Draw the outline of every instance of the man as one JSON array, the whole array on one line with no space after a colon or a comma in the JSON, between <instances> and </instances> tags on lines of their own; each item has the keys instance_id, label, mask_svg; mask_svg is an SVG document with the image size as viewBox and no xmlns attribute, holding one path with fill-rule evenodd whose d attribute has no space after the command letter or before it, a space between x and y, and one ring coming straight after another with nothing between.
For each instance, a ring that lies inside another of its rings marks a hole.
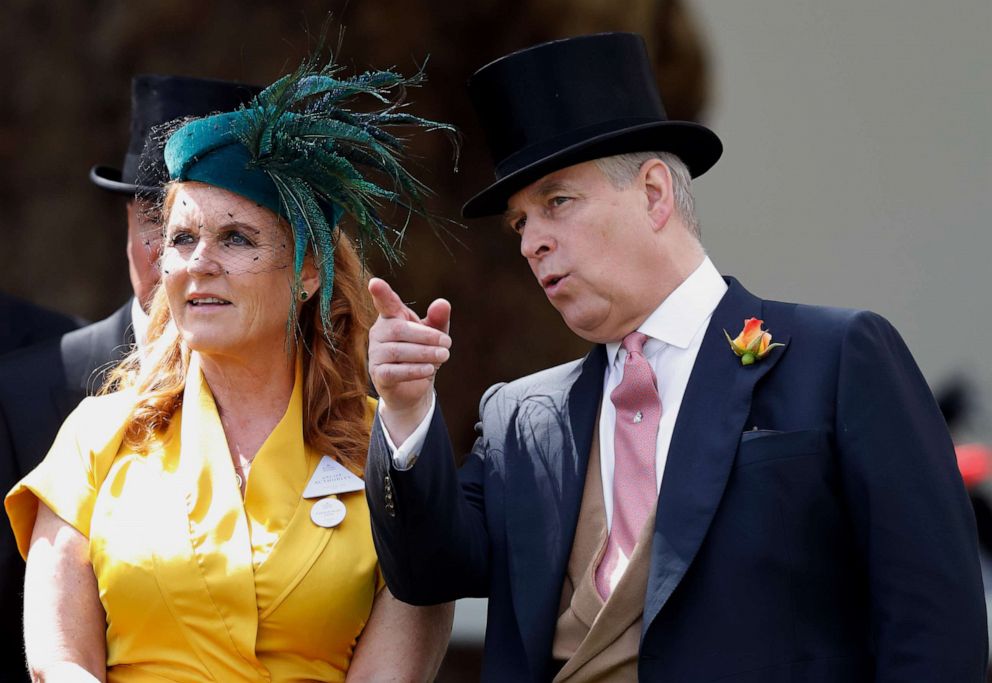
<instances>
[{"instance_id":1,"label":"man","mask_svg":"<svg viewBox=\"0 0 992 683\"><path fill-rule=\"evenodd\" d=\"M571 330L596 345L586 358L491 388L482 399L477 441L460 471L456 471L443 418L432 392L433 373L448 358L450 305L438 299L421 319L380 279L369 285L380 314L370 336L370 371L381 396L365 479L380 560L389 588L402 600L422 605L471 595L490 597L483 679L493 681L593 681L982 681L987 657L984 608L973 518L939 409L903 342L888 322L871 313L759 300L733 279L720 277L700 244L689 184L720 157L721 142L703 126L666 120L640 38L629 34L604 34L549 43L500 59L477 72L469 85L496 163L497 181L465 205L465 217L503 213L540 285Z\"/></svg>"},{"instance_id":2,"label":"man","mask_svg":"<svg viewBox=\"0 0 992 683\"><path fill-rule=\"evenodd\" d=\"M180 118L233 109L259 92L257 87L221 81L174 76L140 75L133 79L130 140L121 170L100 166L92 167L89 179L99 187L123 198L127 221L127 258L134 297L105 319L37 345L20 350L0 360L0 486L5 492L44 457L64 419L86 395L91 395L99 389L108 371L143 339L148 320L147 311L159 277L157 262L159 254L160 230L155 216L165 167L161 149L152 138L156 126ZM0 529L0 610L3 647L0 653L0 672L25 672L20 616L24 569L8 525Z\"/></svg>"},{"instance_id":3,"label":"man","mask_svg":"<svg viewBox=\"0 0 992 683\"><path fill-rule=\"evenodd\" d=\"M77 328L84 323L78 319L27 302L0 291L0 356L20 348L32 345L50 338L59 336Z\"/></svg>"}]
</instances>

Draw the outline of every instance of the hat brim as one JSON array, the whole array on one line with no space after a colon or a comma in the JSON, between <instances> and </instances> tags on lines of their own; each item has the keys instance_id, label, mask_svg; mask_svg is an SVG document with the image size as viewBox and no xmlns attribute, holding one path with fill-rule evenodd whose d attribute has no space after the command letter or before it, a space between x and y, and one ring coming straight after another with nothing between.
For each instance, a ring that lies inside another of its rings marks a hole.
<instances>
[{"instance_id":1,"label":"hat brim","mask_svg":"<svg viewBox=\"0 0 992 683\"><path fill-rule=\"evenodd\" d=\"M723 147L719 138L714 132L702 125L683 121L659 121L605 133L564 148L509 173L471 198L462 208L462 216L467 219L501 214L505 211L508 198L545 175L572 165L612 155L649 151L674 153L686 164L693 178L700 176L712 167L722 155Z\"/></svg>"},{"instance_id":2,"label":"hat brim","mask_svg":"<svg viewBox=\"0 0 992 683\"><path fill-rule=\"evenodd\" d=\"M120 170L105 166L95 165L90 169L89 178L94 184L103 189L118 194L135 196L139 194L146 195L154 195L161 191L160 187L145 186L122 182Z\"/></svg>"}]
</instances>

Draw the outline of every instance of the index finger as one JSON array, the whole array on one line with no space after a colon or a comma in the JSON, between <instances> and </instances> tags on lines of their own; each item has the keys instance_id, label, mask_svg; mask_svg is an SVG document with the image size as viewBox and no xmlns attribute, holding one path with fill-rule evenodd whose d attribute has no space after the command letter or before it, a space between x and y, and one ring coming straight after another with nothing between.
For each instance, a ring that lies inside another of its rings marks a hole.
<instances>
[{"instance_id":1,"label":"index finger","mask_svg":"<svg viewBox=\"0 0 992 683\"><path fill-rule=\"evenodd\" d=\"M380 278L371 278L368 284L368 290L372 298L373 304L381 317L386 318L400 318L415 322L420 321L417 315L405 305L390 285Z\"/></svg>"}]
</instances>

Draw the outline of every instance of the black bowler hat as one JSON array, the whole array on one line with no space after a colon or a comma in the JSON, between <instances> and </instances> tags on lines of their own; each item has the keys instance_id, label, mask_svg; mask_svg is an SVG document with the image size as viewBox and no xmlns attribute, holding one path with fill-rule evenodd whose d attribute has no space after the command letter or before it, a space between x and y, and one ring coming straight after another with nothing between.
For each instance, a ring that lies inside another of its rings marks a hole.
<instances>
[{"instance_id":1,"label":"black bowler hat","mask_svg":"<svg viewBox=\"0 0 992 683\"><path fill-rule=\"evenodd\" d=\"M712 130L692 122L667 120L643 39L633 33L605 33L553 41L510 54L481 68L469 80L469 93L481 121L495 168L496 182L469 200L461 212L466 219L502 213L510 196L548 173L585 161L618 154L647 151L668 151L683 159L694 178L709 170L722 154L722 143Z\"/></svg>"},{"instance_id":2,"label":"black bowler hat","mask_svg":"<svg viewBox=\"0 0 992 683\"><path fill-rule=\"evenodd\" d=\"M243 103L247 103L262 89L256 86L218 80L166 75L138 75L132 79L132 98L129 146L124 159L122 170L98 165L91 168L89 175L91 181L103 189L118 193L131 195L140 194L153 196L161 190L159 179L167 177L161 146L153 151L153 157L142 159L147 139L155 126L187 116L203 116L213 113L233 110Z\"/></svg>"}]
</instances>

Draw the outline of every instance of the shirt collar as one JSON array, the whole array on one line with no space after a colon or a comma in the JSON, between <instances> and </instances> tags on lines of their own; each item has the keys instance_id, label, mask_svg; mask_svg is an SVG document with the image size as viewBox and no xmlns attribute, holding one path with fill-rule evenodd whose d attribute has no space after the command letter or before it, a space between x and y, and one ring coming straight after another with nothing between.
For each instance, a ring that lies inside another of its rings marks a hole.
<instances>
[{"instance_id":1,"label":"shirt collar","mask_svg":"<svg viewBox=\"0 0 992 683\"><path fill-rule=\"evenodd\" d=\"M702 262L648 317L637 329L650 338L686 350L699 330L709 319L727 289L727 285L709 258L705 256ZM618 356L620 345L618 341L606 344L608 366L612 367Z\"/></svg>"},{"instance_id":2,"label":"shirt collar","mask_svg":"<svg viewBox=\"0 0 992 683\"><path fill-rule=\"evenodd\" d=\"M132 297L131 310L132 327L135 343L138 348L142 349L146 341L146 337L150 319L148 314L142 308L137 297Z\"/></svg>"}]
</instances>

